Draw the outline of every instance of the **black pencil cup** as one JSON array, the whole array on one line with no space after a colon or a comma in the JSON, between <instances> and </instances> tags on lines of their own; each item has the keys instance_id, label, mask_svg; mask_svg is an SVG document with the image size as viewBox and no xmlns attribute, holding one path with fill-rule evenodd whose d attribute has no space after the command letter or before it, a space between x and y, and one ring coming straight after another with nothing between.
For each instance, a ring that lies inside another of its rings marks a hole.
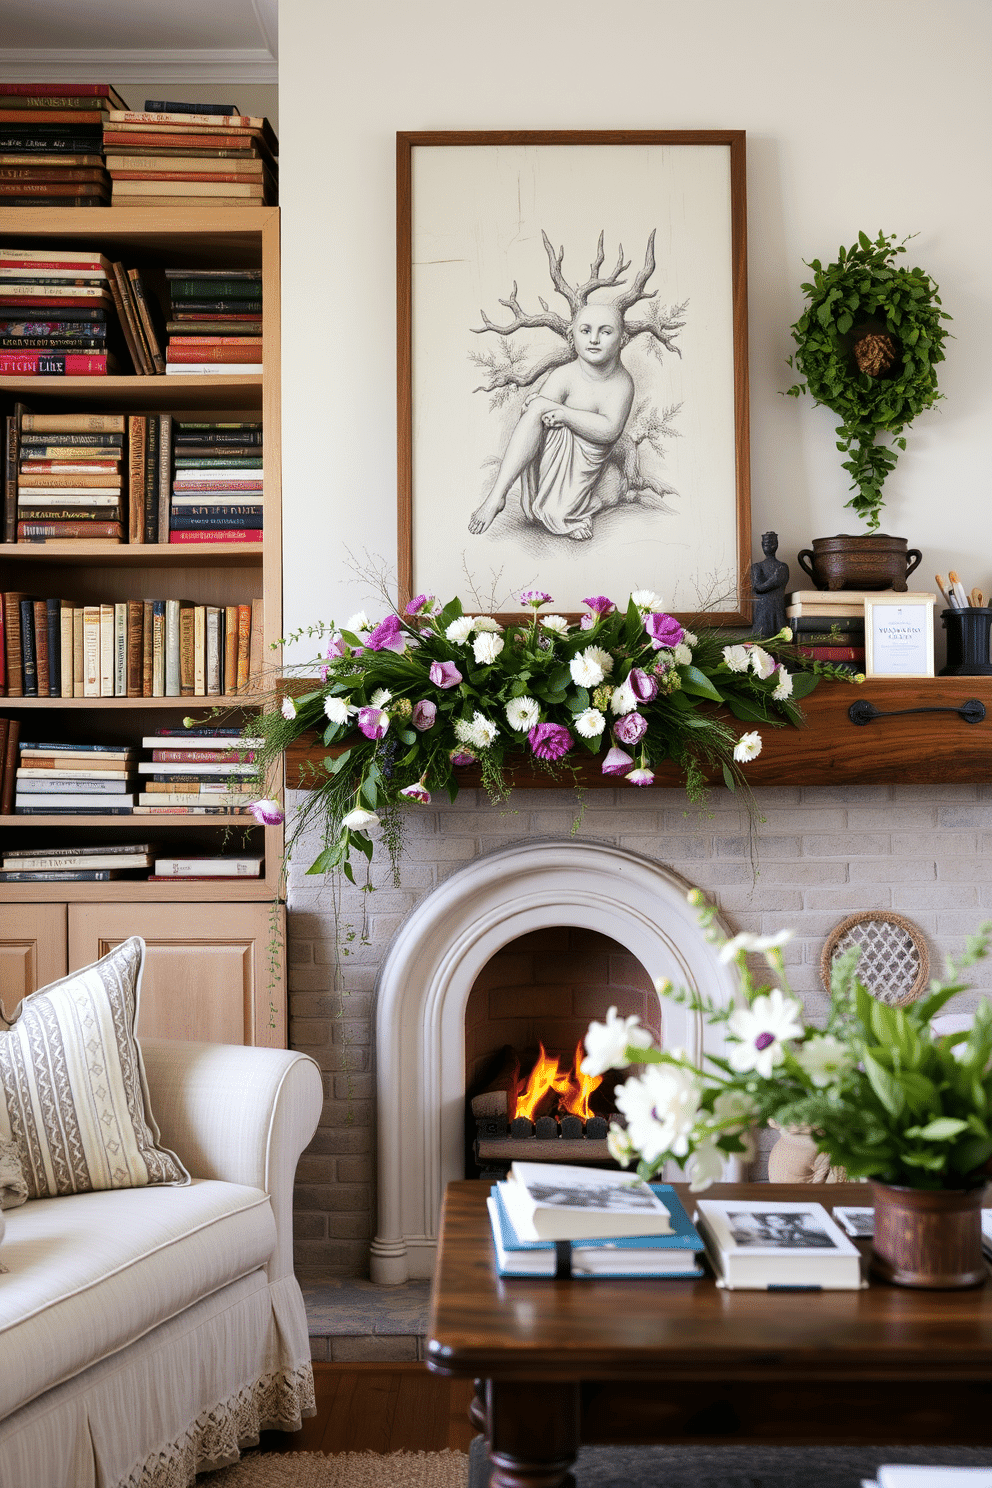
<instances>
[{"instance_id":1,"label":"black pencil cup","mask_svg":"<svg viewBox=\"0 0 992 1488\"><path fill-rule=\"evenodd\" d=\"M945 609L941 615L947 638L947 664L941 669L940 676L979 676L992 675L992 662L990 658L990 640L992 636L992 607L969 607L958 609Z\"/></svg>"}]
</instances>

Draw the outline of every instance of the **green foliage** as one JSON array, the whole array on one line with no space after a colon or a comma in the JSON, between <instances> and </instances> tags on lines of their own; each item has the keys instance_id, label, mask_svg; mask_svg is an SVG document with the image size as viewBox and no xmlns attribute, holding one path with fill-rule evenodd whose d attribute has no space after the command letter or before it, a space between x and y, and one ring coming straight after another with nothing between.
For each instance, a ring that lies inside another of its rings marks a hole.
<instances>
[{"instance_id":1,"label":"green foliage","mask_svg":"<svg viewBox=\"0 0 992 1488\"><path fill-rule=\"evenodd\" d=\"M862 232L856 245L840 248L836 261L824 267L816 259L807 265L813 272L812 282L802 284L808 307L791 329L798 349L789 361L805 379L786 390L791 397L807 392L842 418L837 430L837 449L850 457L842 462L855 493L847 503L874 531L879 528L883 484L907 444L901 433L919 413L934 406L942 396L938 391L936 367L943 359L947 332L941 322L951 319L942 309L937 285L923 269L893 265L895 256L906 252L905 243L881 232L873 242ZM895 365L879 377L860 372L851 349L863 327L886 331L899 349ZM889 443L877 443L878 435L886 435Z\"/></svg>"}]
</instances>

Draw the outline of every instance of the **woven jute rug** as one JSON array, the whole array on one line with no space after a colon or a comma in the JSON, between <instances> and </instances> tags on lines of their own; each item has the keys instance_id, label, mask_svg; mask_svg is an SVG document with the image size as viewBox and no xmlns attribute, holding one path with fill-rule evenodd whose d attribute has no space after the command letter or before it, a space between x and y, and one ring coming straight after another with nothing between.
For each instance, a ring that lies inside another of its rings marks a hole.
<instances>
[{"instance_id":1,"label":"woven jute rug","mask_svg":"<svg viewBox=\"0 0 992 1488\"><path fill-rule=\"evenodd\" d=\"M197 1478L197 1488L279 1488L467 1488L470 1458L462 1452L445 1450L438 1452L402 1452L386 1455L363 1452L351 1452L327 1456L317 1453L248 1453L235 1465Z\"/></svg>"}]
</instances>

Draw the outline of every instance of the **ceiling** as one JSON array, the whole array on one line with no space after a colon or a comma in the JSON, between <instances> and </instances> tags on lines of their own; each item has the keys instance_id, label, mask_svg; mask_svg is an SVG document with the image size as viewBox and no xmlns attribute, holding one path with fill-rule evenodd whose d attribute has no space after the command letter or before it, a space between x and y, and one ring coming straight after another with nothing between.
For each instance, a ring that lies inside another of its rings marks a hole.
<instances>
[{"instance_id":1,"label":"ceiling","mask_svg":"<svg viewBox=\"0 0 992 1488\"><path fill-rule=\"evenodd\" d=\"M109 67L115 78L125 82L129 76L148 81L213 81L277 82L277 0L170 0L166 6L159 0L13 0L0 0L0 77L8 81L38 77L39 66L51 82L71 77L88 82L90 72L106 77Z\"/></svg>"}]
</instances>

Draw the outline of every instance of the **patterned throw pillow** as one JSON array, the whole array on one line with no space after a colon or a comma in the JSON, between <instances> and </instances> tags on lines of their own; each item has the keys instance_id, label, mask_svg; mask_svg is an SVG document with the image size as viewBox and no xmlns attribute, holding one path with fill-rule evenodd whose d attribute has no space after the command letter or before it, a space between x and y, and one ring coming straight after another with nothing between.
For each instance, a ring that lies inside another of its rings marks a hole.
<instances>
[{"instance_id":1,"label":"patterned throw pillow","mask_svg":"<svg viewBox=\"0 0 992 1488\"><path fill-rule=\"evenodd\" d=\"M95 963L25 998L13 1027L0 1033L0 1141L12 1138L18 1149L29 1198L48 1197L89 1191L150 1185L186 1185L191 1179L174 1153L160 1146L160 1134L152 1116L145 1074L135 1034L145 945L139 937L131 937Z\"/></svg>"}]
</instances>

